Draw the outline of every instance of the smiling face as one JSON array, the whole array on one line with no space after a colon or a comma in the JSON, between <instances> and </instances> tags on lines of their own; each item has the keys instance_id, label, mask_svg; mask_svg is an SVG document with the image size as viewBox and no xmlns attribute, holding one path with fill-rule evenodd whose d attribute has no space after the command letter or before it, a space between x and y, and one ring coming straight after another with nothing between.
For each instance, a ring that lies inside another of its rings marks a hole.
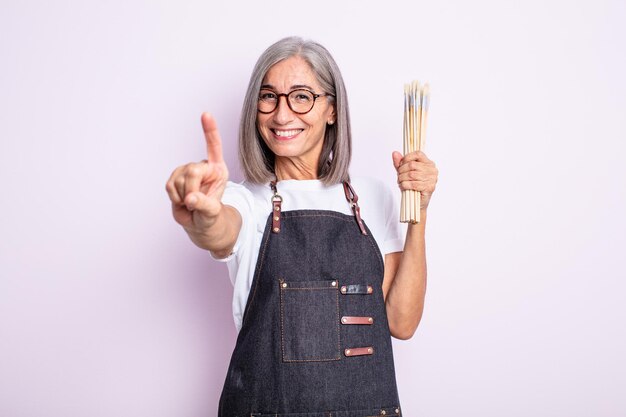
<instances>
[{"instance_id":1,"label":"smiling face","mask_svg":"<svg viewBox=\"0 0 626 417\"><path fill-rule=\"evenodd\" d=\"M265 143L276 156L275 162L277 174L281 170L281 166L299 167L307 177L313 176L317 179L317 169L327 124L335 121L335 111L333 106L326 96L318 97L312 109L307 114L299 114L294 112L289 108L286 97L281 96L276 109L269 114L257 113L257 127ZM294 56L277 63L269 69L262 82L262 89L272 91L279 94L286 94L297 89L306 89L318 94L323 93L314 73L308 63L300 57Z\"/></svg>"}]
</instances>

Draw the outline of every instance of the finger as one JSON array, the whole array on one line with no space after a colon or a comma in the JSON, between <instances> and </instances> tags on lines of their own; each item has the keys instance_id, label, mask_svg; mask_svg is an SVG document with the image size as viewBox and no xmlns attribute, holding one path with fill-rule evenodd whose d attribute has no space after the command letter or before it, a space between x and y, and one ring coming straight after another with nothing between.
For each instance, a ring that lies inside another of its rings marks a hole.
<instances>
[{"instance_id":1,"label":"finger","mask_svg":"<svg viewBox=\"0 0 626 417\"><path fill-rule=\"evenodd\" d=\"M430 181L427 181L419 179L415 180L407 179L403 179L402 181L398 181L398 185L402 191L407 190L411 190L418 191L424 193L430 194L434 188Z\"/></svg>"},{"instance_id":2,"label":"finger","mask_svg":"<svg viewBox=\"0 0 626 417\"><path fill-rule=\"evenodd\" d=\"M187 208L195 213L195 216L200 216L202 221L215 216L219 211L221 207L221 202L214 198L208 197L199 191L188 195L185 199L185 204Z\"/></svg>"},{"instance_id":3,"label":"finger","mask_svg":"<svg viewBox=\"0 0 626 417\"><path fill-rule=\"evenodd\" d=\"M425 172L411 171L406 172L398 174L398 183L407 182L414 182L422 184L424 190L429 190L434 189L437 182L437 175L431 171Z\"/></svg>"},{"instance_id":4,"label":"finger","mask_svg":"<svg viewBox=\"0 0 626 417\"><path fill-rule=\"evenodd\" d=\"M183 167L179 167L175 169L166 183L166 191L171 201L176 204L181 204L184 196L184 188L177 185L177 181L180 182L181 174Z\"/></svg>"},{"instance_id":5,"label":"finger","mask_svg":"<svg viewBox=\"0 0 626 417\"><path fill-rule=\"evenodd\" d=\"M419 183L420 182L416 181L405 180L398 183L399 187L402 191L409 190L413 190L418 191Z\"/></svg>"},{"instance_id":6,"label":"finger","mask_svg":"<svg viewBox=\"0 0 626 417\"><path fill-rule=\"evenodd\" d=\"M210 167L206 161L204 161L199 163L189 164L186 170L184 176L185 180L184 187L183 198L186 198L187 195L194 192L198 192L202 183L210 178L211 171Z\"/></svg>"},{"instance_id":7,"label":"finger","mask_svg":"<svg viewBox=\"0 0 626 417\"><path fill-rule=\"evenodd\" d=\"M420 181L425 179L426 177L425 173L420 172L413 170L409 170L411 171L401 172L403 173L398 173L398 182L407 181Z\"/></svg>"},{"instance_id":8,"label":"finger","mask_svg":"<svg viewBox=\"0 0 626 417\"><path fill-rule=\"evenodd\" d=\"M392 154L392 158L393 164L397 171L399 168L403 157L401 153L397 151L394 151Z\"/></svg>"},{"instance_id":9,"label":"finger","mask_svg":"<svg viewBox=\"0 0 626 417\"><path fill-rule=\"evenodd\" d=\"M166 191L172 203L178 205L182 204L182 199L177 190L173 182L169 181L166 184Z\"/></svg>"},{"instance_id":10,"label":"finger","mask_svg":"<svg viewBox=\"0 0 626 417\"><path fill-rule=\"evenodd\" d=\"M179 205L172 202L172 210L175 221L184 226L188 226L191 222L192 215L191 213L184 204Z\"/></svg>"},{"instance_id":11,"label":"finger","mask_svg":"<svg viewBox=\"0 0 626 417\"><path fill-rule=\"evenodd\" d=\"M398 169L398 174L405 173L410 171L414 171L425 172L429 169L427 164L423 162L413 161L407 161L409 162L402 163Z\"/></svg>"},{"instance_id":12,"label":"finger","mask_svg":"<svg viewBox=\"0 0 626 417\"><path fill-rule=\"evenodd\" d=\"M427 157L425 153L421 151L417 151L406 154L404 157L402 163L405 163L410 161L431 162L431 160Z\"/></svg>"},{"instance_id":13,"label":"finger","mask_svg":"<svg viewBox=\"0 0 626 417\"><path fill-rule=\"evenodd\" d=\"M222 143L215 119L210 114L206 112L202 114L201 119L207 147L208 161L214 163L223 162Z\"/></svg>"}]
</instances>

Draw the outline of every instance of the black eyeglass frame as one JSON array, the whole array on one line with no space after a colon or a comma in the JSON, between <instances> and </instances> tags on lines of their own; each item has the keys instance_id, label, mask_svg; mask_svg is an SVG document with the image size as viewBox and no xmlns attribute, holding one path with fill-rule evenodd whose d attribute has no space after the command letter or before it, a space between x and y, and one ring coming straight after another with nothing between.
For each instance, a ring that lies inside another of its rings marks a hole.
<instances>
[{"instance_id":1,"label":"black eyeglass frame","mask_svg":"<svg viewBox=\"0 0 626 417\"><path fill-rule=\"evenodd\" d=\"M329 93L325 93L317 94L310 90L304 88L300 88L293 90L288 93L278 93L268 88L262 90L270 91L276 95L276 100L275 107L270 111L263 111L258 108L258 102L257 105L257 112L264 114L270 114L274 112L279 107L280 98L284 96L286 100L288 106L291 111L297 114L303 115L308 113L314 108L315 104L317 98L325 96L335 97L335 95ZM293 109L290 101L288 96L297 91L305 91L313 95L313 102L309 110L305 112L299 112ZM261 102L260 91L258 101Z\"/></svg>"}]
</instances>

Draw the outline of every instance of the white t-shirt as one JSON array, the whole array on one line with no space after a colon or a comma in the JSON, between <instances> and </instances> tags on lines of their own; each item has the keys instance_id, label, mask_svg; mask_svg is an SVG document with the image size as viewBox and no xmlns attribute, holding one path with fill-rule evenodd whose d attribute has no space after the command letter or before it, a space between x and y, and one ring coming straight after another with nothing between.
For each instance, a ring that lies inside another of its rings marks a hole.
<instances>
[{"instance_id":1,"label":"white t-shirt","mask_svg":"<svg viewBox=\"0 0 626 417\"><path fill-rule=\"evenodd\" d=\"M238 210L242 218L242 226L232 253L226 258L216 260L227 263L230 278L234 286L233 303L233 316L238 332L241 328L243 315L254 274L265 226L272 207L271 201L273 194L269 184L263 185L244 183L239 184L228 182L222 200L225 205L229 205ZM369 178L356 178L350 183L357 195L363 221L367 224L383 255L403 250L404 240L403 229L399 222L399 209L396 199L388 188L381 181ZM351 208L345 197L342 184L327 186L318 180L286 180L277 182L276 189L283 199L281 211L308 209L330 210L353 216Z\"/></svg>"}]
</instances>

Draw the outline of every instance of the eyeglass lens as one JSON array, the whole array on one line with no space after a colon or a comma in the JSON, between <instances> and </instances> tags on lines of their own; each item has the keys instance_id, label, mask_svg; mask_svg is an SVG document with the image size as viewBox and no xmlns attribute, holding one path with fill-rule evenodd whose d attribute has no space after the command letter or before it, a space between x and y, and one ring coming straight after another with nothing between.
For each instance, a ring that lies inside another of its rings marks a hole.
<instances>
[{"instance_id":1,"label":"eyeglass lens","mask_svg":"<svg viewBox=\"0 0 626 417\"><path fill-rule=\"evenodd\" d=\"M315 101L315 97L313 93L307 90L294 90L287 94L279 94L271 90L266 90L264 89L260 91L258 105L258 110L264 113L271 113L277 108L279 100L281 96L286 96L289 108L296 113L300 113L301 114L309 112L312 108Z\"/></svg>"}]
</instances>

